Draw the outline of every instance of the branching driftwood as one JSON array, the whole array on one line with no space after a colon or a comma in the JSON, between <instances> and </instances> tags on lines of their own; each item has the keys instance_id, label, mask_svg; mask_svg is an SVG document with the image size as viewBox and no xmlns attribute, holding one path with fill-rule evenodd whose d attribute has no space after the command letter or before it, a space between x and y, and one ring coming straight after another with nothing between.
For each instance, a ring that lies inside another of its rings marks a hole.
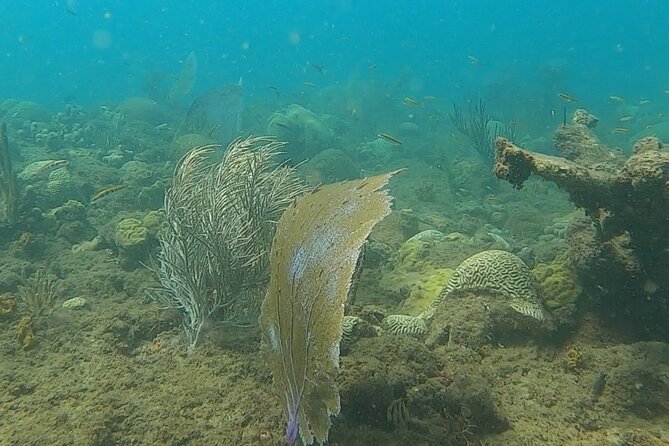
<instances>
[{"instance_id":1,"label":"branching driftwood","mask_svg":"<svg viewBox=\"0 0 669 446\"><path fill-rule=\"evenodd\" d=\"M566 233L570 263L578 273L590 299L599 299L602 316L620 325L622 330L631 331L646 339L666 339L669 335L669 326L665 323L669 317L669 277L666 273L669 261L669 152L663 150L658 138L649 137L639 140L634 146L632 157L625 159L617 152L607 149L586 126L577 124L559 127L554 138L555 147L564 158L545 155L521 149L503 138L497 138L494 172L497 177L508 181L519 190L529 176L534 174L554 183L567 192L574 203L584 209L591 222L583 219L573 221Z\"/></svg>"},{"instance_id":2,"label":"branching driftwood","mask_svg":"<svg viewBox=\"0 0 669 446\"><path fill-rule=\"evenodd\" d=\"M602 316L620 324L621 330L632 331L645 339L669 338L669 327L666 323L669 313L669 277L666 273L669 262L669 155L657 138L649 137L639 140L634 146L632 156L624 160L620 154L604 147L585 126L576 124L560 127L555 136L554 141L557 151L566 158L549 156L521 149L503 138L497 138L494 172L497 177L506 180L519 190L530 175L534 174L554 183L567 192L574 203L585 210L592 223L582 220L574 220L566 232L570 263L576 269L591 300L599 298Z\"/></svg>"},{"instance_id":3,"label":"branching driftwood","mask_svg":"<svg viewBox=\"0 0 669 446\"><path fill-rule=\"evenodd\" d=\"M655 138L649 137L636 142L632 156L618 168L615 164L584 165L561 158L541 154L521 149L503 138L498 138L496 144L497 155L494 172L498 178L506 180L519 190L527 178L534 174L554 183L569 193L571 200L599 223L604 233L604 238L628 231L637 248L653 250L656 242L669 240L669 191L669 152L662 151L662 144Z\"/></svg>"}]
</instances>

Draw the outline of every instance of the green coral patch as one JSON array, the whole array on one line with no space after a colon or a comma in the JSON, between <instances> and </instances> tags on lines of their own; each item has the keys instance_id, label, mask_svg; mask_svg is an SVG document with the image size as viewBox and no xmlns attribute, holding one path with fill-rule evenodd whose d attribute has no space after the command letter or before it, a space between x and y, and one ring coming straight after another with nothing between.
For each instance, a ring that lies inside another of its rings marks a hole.
<instances>
[{"instance_id":1,"label":"green coral patch","mask_svg":"<svg viewBox=\"0 0 669 446\"><path fill-rule=\"evenodd\" d=\"M409 289L409 297L404 300L400 305L398 311L403 314L417 316L429 308L451 276L455 271L446 267L442 269L436 269L426 274L408 273L406 275L396 277L399 286L404 287Z\"/></svg>"},{"instance_id":2,"label":"green coral patch","mask_svg":"<svg viewBox=\"0 0 669 446\"><path fill-rule=\"evenodd\" d=\"M540 263L532 270L537 279L543 300L544 305L550 309L557 309L576 302L581 294L582 289L578 282L576 275L568 266L566 256L561 256L549 263Z\"/></svg>"},{"instance_id":3,"label":"green coral patch","mask_svg":"<svg viewBox=\"0 0 669 446\"><path fill-rule=\"evenodd\" d=\"M144 226L140 220L133 218L129 218L120 221L116 228L116 243L119 248L124 249L130 249L147 243L150 235L149 230Z\"/></svg>"}]
</instances>

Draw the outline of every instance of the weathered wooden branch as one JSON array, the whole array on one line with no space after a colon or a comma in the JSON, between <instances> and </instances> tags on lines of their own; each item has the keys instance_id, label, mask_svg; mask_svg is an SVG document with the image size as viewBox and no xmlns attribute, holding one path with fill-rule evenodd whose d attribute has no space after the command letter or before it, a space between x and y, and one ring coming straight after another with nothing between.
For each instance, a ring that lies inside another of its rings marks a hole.
<instances>
[{"instance_id":1,"label":"weathered wooden branch","mask_svg":"<svg viewBox=\"0 0 669 446\"><path fill-rule=\"evenodd\" d=\"M601 298L601 315L611 322L617 321L625 331L634 331L646 338L667 338L669 334L669 276L666 272L669 260L669 152L664 150L660 141L653 137L643 138L634 145L632 156L626 158L602 144L588 126L574 120L574 125L560 126L552 140L560 157L554 157L522 149L502 138L496 139L496 158L494 172L497 177L506 180L519 190L532 174L554 183L567 192L574 203L583 209L595 225L576 219L567 230L568 254L571 264L580 276L587 295L592 299Z\"/></svg>"},{"instance_id":2,"label":"weathered wooden branch","mask_svg":"<svg viewBox=\"0 0 669 446\"><path fill-rule=\"evenodd\" d=\"M573 202L596 220L609 235L628 231L637 244L647 247L659 239L669 240L669 191L669 152L662 151L662 145L657 138L647 137L635 143L633 154L624 164L617 163L617 154L612 152L601 163L586 165L558 157L550 156L522 149L501 137L496 140L496 159L494 170L496 176L509 182L518 190L532 173L554 183L567 192Z\"/></svg>"}]
</instances>

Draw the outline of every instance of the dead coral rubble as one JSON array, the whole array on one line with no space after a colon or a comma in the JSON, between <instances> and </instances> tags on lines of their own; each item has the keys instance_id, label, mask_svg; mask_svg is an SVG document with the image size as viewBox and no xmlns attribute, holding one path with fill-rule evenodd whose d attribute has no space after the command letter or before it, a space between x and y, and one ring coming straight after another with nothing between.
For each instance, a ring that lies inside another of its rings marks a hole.
<instances>
[{"instance_id":1,"label":"dead coral rubble","mask_svg":"<svg viewBox=\"0 0 669 446\"><path fill-rule=\"evenodd\" d=\"M591 222L588 235L582 232L578 239L589 238L588 243L571 247L578 252L580 260L572 263L586 273L591 290L605 290L608 299L619 299L622 303L627 302L621 314L637 311L645 313L644 323L647 336L669 336L669 329L660 323L669 316L669 278L664 272L669 264L669 252L665 251L669 243L669 152L663 150L662 143L655 137L645 137L634 144L633 153L626 161L619 153L602 145L586 126L577 124L559 127L553 140L557 150L565 158L546 155L522 149L503 138L497 138L494 174L510 183L519 190L532 173L554 183L567 192L574 203L584 210ZM651 301L642 309L631 310L630 302L639 301ZM584 246L592 246L592 253L583 253ZM648 312L657 321L649 325ZM592 260L584 265L583 257Z\"/></svg>"}]
</instances>

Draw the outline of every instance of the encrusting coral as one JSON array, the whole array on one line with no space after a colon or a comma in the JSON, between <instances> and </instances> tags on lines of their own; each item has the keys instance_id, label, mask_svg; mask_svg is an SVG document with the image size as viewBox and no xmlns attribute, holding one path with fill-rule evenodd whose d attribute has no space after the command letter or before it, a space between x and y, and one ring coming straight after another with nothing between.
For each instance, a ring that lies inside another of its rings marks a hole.
<instances>
[{"instance_id":1,"label":"encrusting coral","mask_svg":"<svg viewBox=\"0 0 669 446\"><path fill-rule=\"evenodd\" d=\"M311 111L297 104L291 104L284 110L275 113L268 119L267 132L288 143L286 150L293 163L297 163L316 154L315 150L322 150L330 148L334 140L332 132L321 119Z\"/></svg>"},{"instance_id":2,"label":"encrusting coral","mask_svg":"<svg viewBox=\"0 0 669 446\"><path fill-rule=\"evenodd\" d=\"M587 278L589 294L608 298L607 310L617 301L625 307L625 311L606 311L608 315L622 314L633 310L644 324L630 324L628 317L623 323L630 328L641 329L648 334L669 336L669 327L666 323L669 313L669 298L664 290L669 289L669 278L666 274L666 266L669 262L669 252L656 248L669 245L669 164L669 154L657 138L647 137L635 142L632 156L625 160L617 152L604 147L584 124L560 126L554 139L557 150L571 159L550 156L522 149L502 137L496 141L497 155L494 172L497 177L506 180L518 190L531 175L537 175L556 184L568 193L575 205L584 209L591 226L581 226L578 232L571 231L570 238L583 246L571 246L571 251L577 254L572 264L580 266L579 273ZM588 153L591 148L596 148L597 158ZM644 305L629 305L629 302L644 302Z\"/></svg>"},{"instance_id":3,"label":"encrusting coral","mask_svg":"<svg viewBox=\"0 0 669 446\"><path fill-rule=\"evenodd\" d=\"M575 303L581 294L582 290L575 273L569 266L569 259L567 255L562 255L550 262L537 264L532 271L537 279L539 288L541 289L543 298L543 303L548 309L553 310L559 309Z\"/></svg>"},{"instance_id":4,"label":"encrusting coral","mask_svg":"<svg viewBox=\"0 0 669 446\"><path fill-rule=\"evenodd\" d=\"M16 303L15 299L12 295L8 294L0 294L0 319L7 318L11 316L14 311L16 307Z\"/></svg>"},{"instance_id":5,"label":"encrusting coral","mask_svg":"<svg viewBox=\"0 0 669 446\"><path fill-rule=\"evenodd\" d=\"M128 218L122 220L117 224L115 234L115 244L119 251L119 262L124 269L133 269L138 266L140 261L147 257L152 240L155 240L148 228L146 228L141 220L134 218Z\"/></svg>"}]
</instances>

